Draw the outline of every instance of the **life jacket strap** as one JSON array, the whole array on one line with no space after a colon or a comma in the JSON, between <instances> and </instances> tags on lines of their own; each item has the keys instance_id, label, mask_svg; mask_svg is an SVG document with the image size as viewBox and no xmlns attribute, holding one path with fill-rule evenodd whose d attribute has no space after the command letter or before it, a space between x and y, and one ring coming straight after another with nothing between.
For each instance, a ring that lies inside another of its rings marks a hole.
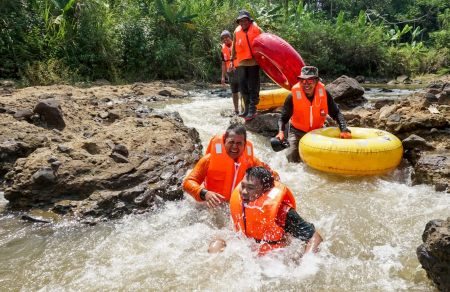
<instances>
[{"instance_id":1,"label":"life jacket strap","mask_svg":"<svg viewBox=\"0 0 450 292\"><path fill-rule=\"evenodd\" d=\"M276 245L282 242L282 240L276 241L272 241L257 239L254 240L258 243L260 243L272 245Z\"/></svg>"}]
</instances>

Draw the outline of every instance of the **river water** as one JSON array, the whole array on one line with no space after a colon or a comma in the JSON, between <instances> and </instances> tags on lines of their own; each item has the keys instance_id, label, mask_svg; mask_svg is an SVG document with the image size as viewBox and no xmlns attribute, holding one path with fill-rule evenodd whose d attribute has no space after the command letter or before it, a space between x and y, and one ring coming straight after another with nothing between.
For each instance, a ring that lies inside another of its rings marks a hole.
<instances>
[{"instance_id":1,"label":"river water","mask_svg":"<svg viewBox=\"0 0 450 292\"><path fill-rule=\"evenodd\" d=\"M20 220L20 214L0 213L0 291L437 291L418 262L415 250L421 243L421 236L426 223L432 219L449 217L450 195L435 191L431 185L411 186L410 176L412 169L405 163L387 174L370 177L348 176L320 172L302 164L288 164L283 152L273 153L267 138L250 132L248 139L253 142L256 156L279 172L283 183L291 189L296 199L299 212L304 218L313 223L324 239L320 253L302 256L303 244L295 239L289 246L272 257L257 258L250 250L251 241L237 236L233 231L227 208L213 212L187 195L182 201L162 203L155 211L146 214L128 216L120 220L89 227L82 227L63 222L53 226L25 223ZM231 99L215 98L206 91L195 93L189 98L163 104L153 104L156 108L180 112L185 124L198 130L205 148L212 134L223 132L229 126L229 119L218 115L224 108L233 108ZM207 254L208 242L219 236L226 238L228 246L222 254L213 255ZM0 193L0 206L5 203Z\"/></svg>"}]
</instances>

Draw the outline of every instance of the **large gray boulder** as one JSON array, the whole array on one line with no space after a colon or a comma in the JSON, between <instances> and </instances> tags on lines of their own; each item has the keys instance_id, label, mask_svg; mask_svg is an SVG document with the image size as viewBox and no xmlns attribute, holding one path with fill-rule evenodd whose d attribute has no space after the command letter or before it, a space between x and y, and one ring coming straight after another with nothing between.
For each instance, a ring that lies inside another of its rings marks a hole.
<instances>
[{"instance_id":1,"label":"large gray boulder","mask_svg":"<svg viewBox=\"0 0 450 292\"><path fill-rule=\"evenodd\" d=\"M343 108L353 108L362 105L369 101L363 97L364 93L364 89L357 80L344 75L343 75L331 83L326 85L326 89L333 97L336 102Z\"/></svg>"},{"instance_id":2,"label":"large gray boulder","mask_svg":"<svg viewBox=\"0 0 450 292\"><path fill-rule=\"evenodd\" d=\"M64 129L66 125L64 121L61 106L58 100L52 99L48 99L44 100L41 100L35 107L33 111L35 113L37 113L44 117L44 119L47 125L52 128L56 128L60 130Z\"/></svg>"},{"instance_id":3,"label":"large gray boulder","mask_svg":"<svg viewBox=\"0 0 450 292\"><path fill-rule=\"evenodd\" d=\"M423 243L417 249L416 253L423 269L425 269L429 278L435 283L440 291L450 291L450 216L446 221L438 219L429 221L426 226L422 236Z\"/></svg>"}]
</instances>

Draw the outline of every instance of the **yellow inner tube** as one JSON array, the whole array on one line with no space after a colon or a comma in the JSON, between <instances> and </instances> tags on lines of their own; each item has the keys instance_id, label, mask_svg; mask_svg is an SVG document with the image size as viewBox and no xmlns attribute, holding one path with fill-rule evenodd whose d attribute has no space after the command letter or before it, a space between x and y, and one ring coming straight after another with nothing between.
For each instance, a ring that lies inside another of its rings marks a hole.
<instances>
[{"instance_id":1,"label":"yellow inner tube","mask_svg":"<svg viewBox=\"0 0 450 292\"><path fill-rule=\"evenodd\" d=\"M283 88L278 88L280 89L264 90L260 91L259 95L260 101L257 106L258 111L259 110L270 109L270 108L283 106L287 96L292 92Z\"/></svg>"},{"instance_id":2,"label":"yellow inner tube","mask_svg":"<svg viewBox=\"0 0 450 292\"><path fill-rule=\"evenodd\" d=\"M351 131L352 139L339 139L340 129L334 128L323 128L312 131L303 136L299 143L299 150L302 160L310 166L316 169L324 171L343 174L360 175L374 175L387 172L398 166L402 160L403 154L403 147L401 141L395 136L388 132L382 130L366 128L348 127Z\"/></svg>"}]
</instances>

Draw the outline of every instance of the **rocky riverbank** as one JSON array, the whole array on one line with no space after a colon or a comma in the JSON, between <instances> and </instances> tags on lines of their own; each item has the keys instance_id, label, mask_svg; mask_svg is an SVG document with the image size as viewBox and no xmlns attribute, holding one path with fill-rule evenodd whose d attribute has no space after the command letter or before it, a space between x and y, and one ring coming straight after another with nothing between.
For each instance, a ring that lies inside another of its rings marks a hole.
<instances>
[{"instance_id":1,"label":"rocky riverbank","mask_svg":"<svg viewBox=\"0 0 450 292\"><path fill-rule=\"evenodd\" d=\"M144 212L152 208L158 201L180 199L183 195L182 184L186 171L194 166L202 154L202 147L196 130L185 126L178 113L159 112L151 108L151 102L187 97L187 90L203 87L207 84L188 84L177 82L155 82L120 86L100 85L86 89L63 85L56 85L15 89L7 83L0 89L0 176L3 180L4 197L8 200L7 210L43 210L23 216L28 220L50 222L62 217L74 219L89 223L104 219L119 218L125 214Z\"/></svg>"}]
</instances>

